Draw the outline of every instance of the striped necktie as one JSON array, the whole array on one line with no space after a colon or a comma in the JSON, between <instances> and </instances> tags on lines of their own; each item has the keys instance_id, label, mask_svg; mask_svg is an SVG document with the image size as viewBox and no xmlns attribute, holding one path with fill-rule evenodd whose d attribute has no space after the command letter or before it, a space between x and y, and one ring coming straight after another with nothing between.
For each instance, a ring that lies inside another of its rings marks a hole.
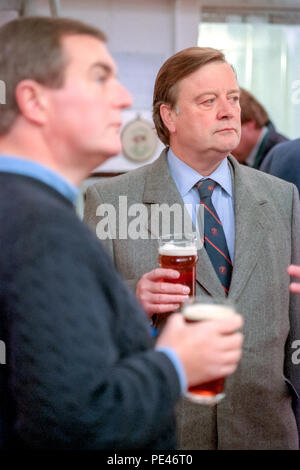
<instances>
[{"instance_id":1,"label":"striped necktie","mask_svg":"<svg viewBox=\"0 0 300 470\"><path fill-rule=\"evenodd\" d=\"M222 224L211 200L213 192L217 184L216 182L210 179L202 179L195 185L198 190L200 197L200 202L204 207L204 246L220 281L227 294L228 294L231 280L232 264Z\"/></svg>"}]
</instances>

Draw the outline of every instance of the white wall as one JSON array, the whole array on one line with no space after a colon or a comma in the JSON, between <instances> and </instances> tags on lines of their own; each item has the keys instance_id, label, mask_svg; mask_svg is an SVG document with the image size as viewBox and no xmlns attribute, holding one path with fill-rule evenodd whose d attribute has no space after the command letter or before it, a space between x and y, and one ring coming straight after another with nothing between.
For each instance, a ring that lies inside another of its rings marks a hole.
<instances>
[{"instance_id":1,"label":"white wall","mask_svg":"<svg viewBox=\"0 0 300 470\"><path fill-rule=\"evenodd\" d=\"M242 7L253 8L257 7L272 8L282 8L280 9L289 8L299 8L300 4L299 0L202 0L202 6L224 7L224 5L231 7L238 7L238 8Z\"/></svg>"},{"instance_id":2,"label":"white wall","mask_svg":"<svg viewBox=\"0 0 300 470\"><path fill-rule=\"evenodd\" d=\"M108 36L108 46L118 64L120 81L129 89L135 99L132 109L124 112L124 124L135 118L138 112L143 118L151 121L151 106L153 86L156 74L163 61L178 50L197 44L198 30L201 17L201 6L219 9L230 7L234 9L253 8L258 10L262 8L277 8L281 9L300 8L300 0L131 0L57 0L60 5L60 15L80 19L96 26L103 30ZM122 154L102 164L96 171L116 172L127 171L140 165L130 161ZM27 0L28 12L36 14L50 14L48 0ZM163 144L159 144L156 152L152 160L156 158L160 152Z\"/></svg>"},{"instance_id":3,"label":"white wall","mask_svg":"<svg viewBox=\"0 0 300 470\"><path fill-rule=\"evenodd\" d=\"M195 0L84 0L59 0L60 8L60 16L68 16L82 20L94 25L106 32L109 38L109 47L112 52L142 52L146 53L165 52L168 56L174 52L174 47L180 49L196 43L197 39L201 0ZM36 14L49 14L49 0L28 0L32 12Z\"/></svg>"}]
</instances>

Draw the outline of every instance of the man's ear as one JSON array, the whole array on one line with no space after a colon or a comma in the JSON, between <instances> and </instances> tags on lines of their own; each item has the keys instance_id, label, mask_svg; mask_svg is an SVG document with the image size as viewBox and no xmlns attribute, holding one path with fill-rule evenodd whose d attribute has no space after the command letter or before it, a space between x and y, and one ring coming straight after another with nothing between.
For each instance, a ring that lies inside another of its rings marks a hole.
<instances>
[{"instance_id":1,"label":"man's ear","mask_svg":"<svg viewBox=\"0 0 300 470\"><path fill-rule=\"evenodd\" d=\"M33 80L29 79L25 79L18 83L15 91L15 95L16 99L19 109L20 113L23 117L29 121L38 125L42 125L46 121L47 99L44 87L40 84Z\"/></svg>"},{"instance_id":2,"label":"man's ear","mask_svg":"<svg viewBox=\"0 0 300 470\"><path fill-rule=\"evenodd\" d=\"M168 104L162 104L160 107L160 112L161 118L165 126L166 126L170 133L174 133L176 130L176 113L174 109Z\"/></svg>"}]
</instances>

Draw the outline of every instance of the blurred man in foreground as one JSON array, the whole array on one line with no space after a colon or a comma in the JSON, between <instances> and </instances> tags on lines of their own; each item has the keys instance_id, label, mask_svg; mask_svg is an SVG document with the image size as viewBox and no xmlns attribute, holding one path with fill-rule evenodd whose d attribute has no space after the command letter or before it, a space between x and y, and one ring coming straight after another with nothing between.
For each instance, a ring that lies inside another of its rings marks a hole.
<instances>
[{"instance_id":1,"label":"blurred man in foreground","mask_svg":"<svg viewBox=\"0 0 300 470\"><path fill-rule=\"evenodd\" d=\"M1 306L0 337L7 347L7 364L0 367L0 416L2 423L1 447L48 448L52 449L151 448L171 448L175 446L174 406L186 386L230 374L235 370L241 353L242 335L236 332L243 324L239 315L229 321L214 321L199 325L186 325L180 315L175 315L165 328L154 350L145 314L116 272L108 256L94 235L75 216L73 205L79 183L99 164L120 151L121 110L131 105L131 97L116 79L116 66L105 45L105 37L99 30L72 20L33 17L13 21L0 28L0 70L7 87L7 100L0 113L0 242L2 249L0 273L0 300Z\"/></svg>"}]
</instances>

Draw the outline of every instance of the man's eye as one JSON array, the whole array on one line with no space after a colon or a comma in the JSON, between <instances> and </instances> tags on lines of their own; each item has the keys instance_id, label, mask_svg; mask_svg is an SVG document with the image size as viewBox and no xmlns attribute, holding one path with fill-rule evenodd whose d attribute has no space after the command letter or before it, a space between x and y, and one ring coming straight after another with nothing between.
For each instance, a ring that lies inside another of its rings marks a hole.
<instances>
[{"instance_id":1,"label":"man's eye","mask_svg":"<svg viewBox=\"0 0 300 470\"><path fill-rule=\"evenodd\" d=\"M98 81L96 82L103 83L106 81L107 77L106 75L100 75L102 76L98 76L96 80Z\"/></svg>"},{"instance_id":2,"label":"man's eye","mask_svg":"<svg viewBox=\"0 0 300 470\"><path fill-rule=\"evenodd\" d=\"M239 96L232 96L231 99L233 102L239 102Z\"/></svg>"},{"instance_id":3,"label":"man's eye","mask_svg":"<svg viewBox=\"0 0 300 470\"><path fill-rule=\"evenodd\" d=\"M210 105L214 103L215 98L211 98L206 100L201 104L207 105Z\"/></svg>"}]
</instances>

